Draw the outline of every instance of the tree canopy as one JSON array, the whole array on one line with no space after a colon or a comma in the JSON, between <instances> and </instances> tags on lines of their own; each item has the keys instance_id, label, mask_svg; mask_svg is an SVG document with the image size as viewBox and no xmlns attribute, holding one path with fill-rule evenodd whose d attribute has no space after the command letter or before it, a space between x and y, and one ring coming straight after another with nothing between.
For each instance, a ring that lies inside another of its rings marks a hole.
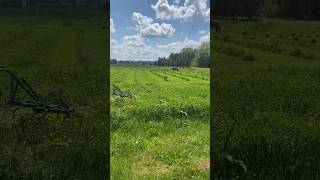
<instances>
[{"instance_id":1,"label":"tree canopy","mask_svg":"<svg viewBox=\"0 0 320 180\"><path fill-rule=\"evenodd\" d=\"M196 49L190 48L183 48L180 52L176 53L172 53L167 57L159 57L157 61L156 60L155 65L162 66L168 66L189 67L193 66L202 67L209 67L210 55L210 46L209 42L205 42L201 44L201 46Z\"/></svg>"}]
</instances>

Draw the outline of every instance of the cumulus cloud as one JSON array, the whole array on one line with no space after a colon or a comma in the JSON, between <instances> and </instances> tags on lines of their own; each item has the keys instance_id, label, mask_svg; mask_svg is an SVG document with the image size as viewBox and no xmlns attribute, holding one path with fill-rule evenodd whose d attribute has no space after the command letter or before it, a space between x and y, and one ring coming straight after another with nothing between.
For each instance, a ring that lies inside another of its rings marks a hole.
<instances>
[{"instance_id":1,"label":"cumulus cloud","mask_svg":"<svg viewBox=\"0 0 320 180\"><path fill-rule=\"evenodd\" d=\"M170 5L168 1L169 0L158 0L156 4L155 5L151 5L152 9L154 9L156 13L156 17L159 19L163 20L178 19L188 20L197 15L202 16L205 20L209 20L210 18L210 8L207 7L207 0L185 0L184 4L180 6L178 4L174 4Z\"/></svg>"},{"instance_id":2,"label":"cumulus cloud","mask_svg":"<svg viewBox=\"0 0 320 180\"><path fill-rule=\"evenodd\" d=\"M169 4L168 0L158 0L158 1L155 5L151 5L152 9L154 9L156 13L156 18L163 20L178 19L188 19L192 17L196 14L196 7L192 5L192 6L185 7L187 6L171 5Z\"/></svg>"},{"instance_id":3,"label":"cumulus cloud","mask_svg":"<svg viewBox=\"0 0 320 180\"><path fill-rule=\"evenodd\" d=\"M182 41L173 42L168 44L152 46L146 45L144 36L138 35L124 36L120 42L112 38L110 42L111 48L111 58L121 60L155 60L159 57L168 57L170 53L174 52L176 53L180 51L184 48L197 48L204 42L210 42L210 33L208 32L201 36L198 40L194 40L186 38Z\"/></svg>"},{"instance_id":4,"label":"cumulus cloud","mask_svg":"<svg viewBox=\"0 0 320 180\"><path fill-rule=\"evenodd\" d=\"M163 56L165 54L164 53L153 47L147 45L146 46L144 37L140 35L133 35L129 36L124 36L120 42L117 41L113 39L111 39L111 57L112 59L123 60L156 60L159 56Z\"/></svg>"},{"instance_id":5,"label":"cumulus cloud","mask_svg":"<svg viewBox=\"0 0 320 180\"><path fill-rule=\"evenodd\" d=\"M125 45L127 47L142 47L142 48L146 46L144 42L144 40L142 36L137 35L133 35L131 36L124 36L123 39L123 43L122 41L123 45Z\"/></svg>"},{"instance_id":6,"label":"cumulus cloud","mask_svg":"<svg viewBox=\"0 0 320 180\"><path fill-rule=\"evenodd\" d=\"M138 33L136 35L124 36L121 40L117 41L111 37L110 45L111 47L111 58L121 60L156 60L158 57L167 55L169 52L159 50L159 48L153 47L146 44L145 41L149 39L145 38L156 37L162 37L166 38L170 37L174 34L175 30L171 24L161 23L163 24L154 23L152 18L145 16L138 12L134 12L132 15L132 19L136 25L135 29ZM110 19L111 24L113 24L112 20Z\"/></svg>"},{"instance_id":7,"label":"cumulus cloud","mask_svg":"<svg viewBox=\"0 0 320 180\"><path fill-rule=\"evenodd\" d=\"M160 48L167 49L171 51L176 53L177 52L181 51L181 49L186 48L197 48L200 44L200 42L199 41L195 41L187 38L186 37L184 41L179 41L171 43L170 43L167 45L159 45L156 47Z\"/></svg>"},{"instance_id":8,"label":"cumulus cloud","mask_svg":"<svg viewBox=\"0 0 320 180\"><path fill-rule=\"evenodd\" d=\"M210 34L209 32L200 37L200 39L198 41L185 38L184 41L179 41L171 43L167 45L157 45L158 48L166 49L173 52L178 52L182 50L184 48L196 48L200 46L203 42L209 42L210 40Z\"/></svg>"},{"instance_id":9,"label":"cumulus cloud","mask_svg":"<svg viewBox=\"0 0 320 180\"><path fill-rule=\"evenodd\" d=\"M113 19L111 17L110 20L110 32L112 33L116 32L116 30Z\"/></svg>"},{"instance_id":10,"label":"cumulus cloud","mask_svg":"<svg viewBox=\"0 0 320 180\"><path fill-rule=\"evenodd\" d=\"M157 37L162 38L167 38L172 36L177 31L171 24L163 23L155 23L153 18L145 16L138 12L134 12L132 15L132 19L135 25L134 29L138 33L134 35L128 35L116 40L111 37L110 45L111 47L111 58L119 60L155 60L159 57L169 56L170 53L174 52L178 52L182 49L187 47L196 48L200 46L203 42L210 41L210 33L204 30L198 31L201 36L199 39L194 40L187 38L181 41L173 42L167 44L149 45L147 40ZM151 6L157 11L156 17L160 19L179 19L186 20L199 15L204 18L206 18L206 13L210 13L210 9L207 8L206 0L186 0L180 3L177 0L175 5L170 5L167 0L158 0L156 4ZM114 21L110 18L110 31L115 33Z\"/></svg>"},{"instance_id":11,"label":"cumulus cloud","mask_svg":"<svg viewBox=\"0 0 320 180\"><path fill-rule=\"evenodd\" d=\"M157 23L153 23L153 19L149 17L145 16L138 12L134 12L132 16L132 20L136 23L136 28L139 34L143 35L141 36L154 37L162 37L166 38L170 37L174 34L175 30L171 24L162 23L162 24Z\"/></svg>"}]
</instances>

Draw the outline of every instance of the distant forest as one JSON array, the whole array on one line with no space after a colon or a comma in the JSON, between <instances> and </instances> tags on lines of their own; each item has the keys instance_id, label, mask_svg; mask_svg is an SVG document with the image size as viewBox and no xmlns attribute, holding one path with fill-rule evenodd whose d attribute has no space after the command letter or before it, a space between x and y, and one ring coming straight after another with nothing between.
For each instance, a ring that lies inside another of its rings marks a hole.
<instances>
[{"instance_id":1,"label":"distant forest","mask_svg":"<svg viewBox=\"0 0 320 180\"><path fill-rule=\"evenodd\" d=\"M213 0L213 6L214 4L213 12L219 17L239 18L240 17L253 19L252 18L266 17L283 18L295 19L316 20L320 20L320 0Z\"/></svg>"},{"instance_id":2,"label":"distant forest","mask_svg":"<svg viewBox=\"0 0 320 180\"><path fill-rule=\"evenodd\" d=\"M155 65L162 66L167 66L188 67L194 66L199 67L209 67L210 50L210 46L209 42L203 42L201 46L196 49L190 48L183 48L180 52L176 53L171 53L168 58L164 57L160 57L155 63Z\"/></svg>"}]
</instances>

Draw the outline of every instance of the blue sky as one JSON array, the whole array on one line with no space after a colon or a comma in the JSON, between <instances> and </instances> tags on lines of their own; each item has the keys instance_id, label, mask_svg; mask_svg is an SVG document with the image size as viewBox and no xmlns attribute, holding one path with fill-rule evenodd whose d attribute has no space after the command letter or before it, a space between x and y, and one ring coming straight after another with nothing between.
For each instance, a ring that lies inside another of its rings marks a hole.
<instances>
[{"instance_id":1,"label":"blue sky","mask_svg":"<svg viewBox=\"0 0 320 180\"><path fill-rule=\"evenodd\" d=\"M197 48L203 41L209 41L209 34L210 28L209 24L210 10L210 0L111 0L111 17L110 32L111 38L110 42L111 48L111 58L119 60L155 60L159 57L167 56L172 52L177 52L186 47Z\"/></svg>"}]
</instances>

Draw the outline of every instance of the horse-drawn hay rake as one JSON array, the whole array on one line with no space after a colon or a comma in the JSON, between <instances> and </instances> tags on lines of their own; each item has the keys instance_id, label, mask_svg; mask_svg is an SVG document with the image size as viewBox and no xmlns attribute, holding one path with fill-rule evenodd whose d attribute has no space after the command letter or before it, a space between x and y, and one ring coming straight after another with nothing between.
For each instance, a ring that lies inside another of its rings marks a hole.
<instances>
[{"instance_id":1,"label":"horse-drawn hay rake","mask_svg":"<svg viewBox=\"0 0 320 180\"><path fill-rule=\"evenodd\" d=\"M18 77L15 73L7 69L0 65L0 78L3 74L8 76L4 76L9 82L8 93L7 97L4 92L1 92L1 88L6 87L6 85L2 82L0 82L0 95L0 99L4 100L4 102L0 102L0 113L12 113L12 118L14 119L16 115L17 111L22 109L27 110L27 109L32 110L32 115L27 119L32 119L35 114L41 114L43 119L49 114L60 114L65 115L65 118L73 116L78 116L74 109L68 106L60 95L58 98L53 99L53 98L49 99L49 98L40 97L38 93L22 78Z\"/></svg>"},{"instance_id":2,"label":"horse-drawn hay rake","mask_svg":"<svg viewBox=\"0 0 320 180\"><path fill-rule=\"evenodd\" d=\"M113 88L112 93L114 96L124 97L133 98L133 95L128 91L123 91L117 86L113 84Z\"/></svg>"}]
</instances>

